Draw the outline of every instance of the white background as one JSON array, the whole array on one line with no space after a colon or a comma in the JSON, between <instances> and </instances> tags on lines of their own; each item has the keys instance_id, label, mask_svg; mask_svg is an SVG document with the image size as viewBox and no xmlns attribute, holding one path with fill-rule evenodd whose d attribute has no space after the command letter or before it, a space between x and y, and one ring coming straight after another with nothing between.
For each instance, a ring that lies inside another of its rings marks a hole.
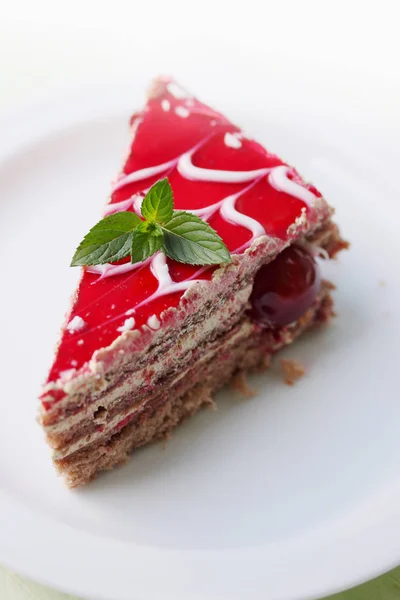
<instances>
[{"instance_id":1,"label":"white background","mask_svg":"<svg viewBox=\"0 0 400 600\"><path fill-rule=\"evenodd\" d=\"M260 79L265 81L274 64L287 61L289 78L291 69L298 69L297 58L319 66L330 82L340 81L343 88L351 96L353 86L358 85L354 74L361 71L398 81L400 48L399 37L399 0L279 0L213 1L145 0L68 0L0 0L0 106L8 107L48 95L56 90L108 81L129 79L131 73L146 72L147 79L156 73L168 72L178 76L218 73L229 90L233 85L225 75L226 64L234 58L239 62L258 62ZM349 73L349 87L341 81L340 74ZM387 98L387 103L394 108L395 98ZM302 66L305 78L307 84L307 68Z\"/></svg>"}]
</instances>

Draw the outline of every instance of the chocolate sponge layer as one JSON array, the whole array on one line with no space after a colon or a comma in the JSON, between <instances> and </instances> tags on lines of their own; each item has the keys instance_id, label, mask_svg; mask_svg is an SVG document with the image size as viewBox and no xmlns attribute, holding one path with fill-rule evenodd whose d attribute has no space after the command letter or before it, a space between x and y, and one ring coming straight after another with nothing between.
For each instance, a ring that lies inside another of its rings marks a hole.
<instances>
[{"instance_id":1,"label":"chocolate sponge layer","mask_svg":"<svg viewBox=\"0 0 400 600\"><path fill-rule=\"evenodd\" d=\"M172 429L187 417L191 416L203 406L214 404L214 394L239 371L263 369L269 365L272 354L284 346L290 344L305 331L314 325L329 321L333 313L330 292L332 286L328 283L324 283L315 304L300 320L288 327L273 333L260 329L246 317L230 331L216 339L213 346L184 370L180 377L176 376L163 384L158 392L154 394L138 407L135 395L129 392L119 400L118 407L120 419L114 429L108 431L93 443L63 458L55 459L55 464L66 479L69 487L76 487L91 480L100 471L110 469L126 460L131 451L150 442L168 437ZM136 406L136 410L132 410L132 406Z\"/></svg>"}]
</instances>

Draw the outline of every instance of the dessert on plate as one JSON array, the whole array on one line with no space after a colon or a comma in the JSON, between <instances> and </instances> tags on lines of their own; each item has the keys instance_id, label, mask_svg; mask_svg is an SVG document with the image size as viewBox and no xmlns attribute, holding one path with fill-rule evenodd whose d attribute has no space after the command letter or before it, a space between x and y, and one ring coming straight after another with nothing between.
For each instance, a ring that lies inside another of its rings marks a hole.
<instances>
[{"instance_id":1,"label":"dessert on plate","mask_svg":"<svg viewBox=\"0 0 400 600\"><path fill-rule=\"evenodd\" d=\"M102 220L78 247L73 264L85 266L61 335L52 366L40 398L40 418L56 467L71 488L87 482L99 472L124 462L133 449L167 436L180 421L213 401L214 392L240 372L268 366L270 357L313 325L328 321L332 314L331 284L322 279L315 255L331 258L346 245L331 218L333 211L316 188L302 179L295 169L270 152L219 113L205 105L169 78L158 78L151 87L145 108L131 118L132 140L124 167L114 183Z\"/></svg>"}]
</instances>

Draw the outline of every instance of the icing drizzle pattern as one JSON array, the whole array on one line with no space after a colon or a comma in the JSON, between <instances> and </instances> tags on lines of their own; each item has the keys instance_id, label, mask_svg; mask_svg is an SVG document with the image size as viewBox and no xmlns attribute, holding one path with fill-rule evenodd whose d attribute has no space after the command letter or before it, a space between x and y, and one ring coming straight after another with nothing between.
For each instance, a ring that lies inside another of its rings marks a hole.
<instances>
[{"instance_id":1,"label":"icing drizzle pattern","mask_svg":"<svg viewBox=\"0 0 400 600\"><path fill-rule=\"evenodd\" d=\"M301 179L294 169L247 137L221 114L202 104L171 80L157 81L156 93L148 102L143 112L132 118L131 125L135 134L127 161L113 188L110 200L104 211L105 215L124 210L130 210L140 214L140 206L146 191L160 178L168 176L174 192L175 209L191 211L204 219L219 233L232 253L242 253L258 236L265 235L285 240L289 229L305 209L309 213L320 193ZM110 344L120 335L129 316L128 324L136 329L144 324L160 327L159 316L166 308L176 306L184 292L196 282L209 280L216 267L201 268L176 263L159 253L150 259L133 265L126 260L111 264L89 267L84 270L70 318L81 317L86 326L75 332L64 332L49 379L55 381L73 366L79 369L91 358L95 350Z\"/></svg>"}]
</instances>

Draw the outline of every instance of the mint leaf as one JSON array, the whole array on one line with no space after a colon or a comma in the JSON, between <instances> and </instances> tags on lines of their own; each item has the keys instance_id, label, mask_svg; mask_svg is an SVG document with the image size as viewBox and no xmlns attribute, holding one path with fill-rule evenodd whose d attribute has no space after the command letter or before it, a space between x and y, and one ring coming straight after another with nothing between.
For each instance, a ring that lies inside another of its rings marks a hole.
<instances>
[{"instance_id":1,"label":"mint leaf","mask_svg":"<svg viewBox=\"0 0 400 600\"><path fill-rule=\"evenodd\" d=\"M163 242L163 233L161 227L155 223L142 222L135 230L132 234L131 245L130 252L131 250L131 262L134 263L144 261L162 248Z\"/></svg>"},{"instance_id":2,"label":"mint leaf","mask_svg":"<svg viewBox=\"0 0 400 600\"><path fill-rule=\"evenodd\" d=\"M196 265L219 264L226 262L231 262L230 254L222 239L218 235L207 223L195 215L182 211L174 211L172 218L161 226L164 234L164 252L171 258L179 262Z\"/></svg>"},{"instance_id":3,"label":"mint leaf","mask_svg":"<svg viewBox=\"0 0 400 600\"><path fill-rule=\"evenodd\" d=\"M167 178L164 178L151 187L149 191L146 195L142 203L141 210L142 215L147 221L162 223L168 221L173 216L173 196L172 189Z\"/></svg>"},{"instance_id":4,"label":"mint leaf","mask_svg":"<svg viewBox=\"0 0 400 600\"><path fill-rule=\"evenodd\" d=\"M102 264L116 261L129 255L131 248L131 242L132 232L142 221L137 215L131 212L119 212L106 217L95 225L84 238L78 247L72 259L71 266L78 266Z\"/></svg>"},{"instance_id":5,"label":"mint leaf","mask_svg":"<svg viewBox=\"0 0 400 600\"><path fill-rule=\"evenodd\" d=\"M132 263L142 262L160 250L172 259L184 263L196 265L204 265L219 264L231 261L230 253L220 236L204 221L195 215L184 211L174 211L172 189L166 177L150 188L143 201L141 211L145 221L133 212L119 212L108 216L95 225L84 238L78 247L71 262L71 266L97 265L117 261L130 255Z\"/></svg>"}]
</instances>

